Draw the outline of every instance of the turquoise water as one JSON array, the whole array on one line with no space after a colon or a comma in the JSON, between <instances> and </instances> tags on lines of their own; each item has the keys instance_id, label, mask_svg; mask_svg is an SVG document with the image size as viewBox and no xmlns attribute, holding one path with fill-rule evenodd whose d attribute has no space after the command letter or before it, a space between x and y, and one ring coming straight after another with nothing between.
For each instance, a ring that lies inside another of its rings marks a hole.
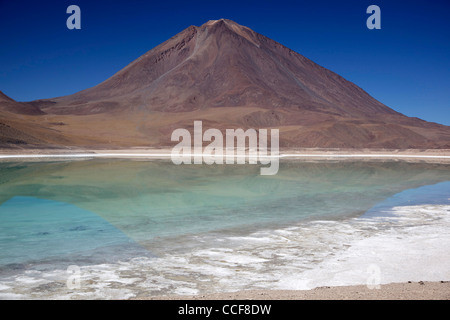
<instances>
[{"instance_id":1,"label":"turquoise water","mask_svg":"<svg viewBox=\"0 0 450 320\"><path fill-rule=\"evenodd\" d=\"M443 202L450 197L450 165L445 165L398 162L282 162L277 176L260 176L258 166L242 165L219 166L195 165L177 166L167 161L98 160L89 161L0 163L0 278L32 270L62 269L73 264L84 266L125 261L138 257L156 258L217 245L216 238L245 236L255 232L285 228L301 223L321 220L340 221L363 215L381 215L384 209L397 205ZM426 185L431 188L427 193Z\"/></svg>"},{"instance_id":2,"label":"turquoise water","mask_svg":"<svg viewBox=\"0 0 450 320\"><path fill-rule=\"evenodd\" d=\"M63 262L72 264L79 263L92 263L111 262L114 255L121 249L126 252L132 249L136 250L139 246L122 232L99 216L70 204L61 202L30 197L15 196L1 205L0 210L0 242L2 249L0 257L0 268L10 265L13 267L25 263ZM105 255L109 253L109 259Z\"/></svg>"}]
</instances>

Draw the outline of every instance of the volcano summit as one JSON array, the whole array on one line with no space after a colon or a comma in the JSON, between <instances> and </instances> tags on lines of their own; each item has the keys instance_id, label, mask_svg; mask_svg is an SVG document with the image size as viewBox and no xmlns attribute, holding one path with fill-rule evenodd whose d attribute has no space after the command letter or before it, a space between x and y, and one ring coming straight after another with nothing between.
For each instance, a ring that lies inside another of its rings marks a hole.
<instances>
[{"instance_id":1,"label":"volcano summit","mask_svg":"<svg viewBox=\"0 0 450 320\"><path fill-rule=\"evenodd\" d=\"M356 85L275 41L230 20L221 19L208 21L200 27L191 26L149 51L103 82L91 88L66 96L29 102L17 102L4 95L0 94L0 140L5 146L24 145L42 145L91 147L172 146L171 133L176 128L192 129L193 121L202 121L205 128L277 128L280 133L280 147L297 148L379 148L396 149L419 148L450 148L450 127L405 116L382 104ZM11 140L11 133L15 130L22 134Z\"/></svg>"}]
</instances>

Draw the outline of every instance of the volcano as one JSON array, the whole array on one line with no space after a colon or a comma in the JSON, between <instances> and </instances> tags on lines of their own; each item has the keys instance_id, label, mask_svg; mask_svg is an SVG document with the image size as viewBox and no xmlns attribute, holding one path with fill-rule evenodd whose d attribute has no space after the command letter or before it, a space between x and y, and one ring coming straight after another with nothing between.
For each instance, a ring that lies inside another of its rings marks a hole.
<instances>
[{"instance_id":1,"label":"volcano","mask_svg":"<svg viewBox=\"0 0 450 320\"><path fill-rule=\"evenodd\" d=\"M66 96L29 102L17 102L3 94L0 95L0 121L10 128L23 133L19 140L22 145L46 144L56 146L103 147L122 147L145 146L158 147L175 145L170 141L171 133L176 128L192 129L194 120L203 120L203 126L224 130L228 128L276 128L280 130L280 146L292 148L373 148L399 149L418 148L450 148L450 127L405 116L384 105L353 83L275 41L231 20L221 19L209 21L201 26L191 26L149 51L97 86ZM14 139L5 139L4 129L0 134L4 143L14 145Z\"/></svg>"}]
</instances>

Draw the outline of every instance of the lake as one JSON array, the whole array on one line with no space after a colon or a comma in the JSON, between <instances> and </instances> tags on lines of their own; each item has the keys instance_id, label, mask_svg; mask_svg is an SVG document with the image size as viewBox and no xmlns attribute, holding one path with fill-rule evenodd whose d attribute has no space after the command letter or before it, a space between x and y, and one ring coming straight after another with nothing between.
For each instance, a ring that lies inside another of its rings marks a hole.
<instances>
[{"instance_id":1,"label":"lake","mask_svg":"<svg viewBox=\"0 0 450 320\"><path fill-rule=\"evenodd\" d=\"M449 260L443 247L449 239L450 185L450 165L383 161L282 161L277 176L261 176L259 165L175 165L169 161L117 160L95 159L91 160L28 162L0 162L0 299L110 299L169 294L195 294L248 289L305 289L318 285L364 283L368 277L367 268L374 265L381 270L380 282L403 275L415 278L423 268L418 260L411 270L397 273L387 263L397 256L389 243L404 239L399 245L418 250L411 260L426 253L444 256L444 266L437 266L430 278L447 277L445 266ZM364 242L375 240L374 250L383 243L377 258L371 260L363 250L371 253ZM351 264L354 272L346 272Z\"/></svg>"}]
</instances>

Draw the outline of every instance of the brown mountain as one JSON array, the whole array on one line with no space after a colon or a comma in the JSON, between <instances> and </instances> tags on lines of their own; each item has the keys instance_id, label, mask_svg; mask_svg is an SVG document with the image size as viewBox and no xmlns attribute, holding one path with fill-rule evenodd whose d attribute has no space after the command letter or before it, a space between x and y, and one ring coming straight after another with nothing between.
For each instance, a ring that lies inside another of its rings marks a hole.
<instances>
[{"instance_id":1,"label":"brown mountain","mask_svg":"<svg viewBox=\"0 0 450 320\"><path fill-rule=\"evenodd\" d=\"M25 103L16 102L2 94L0 98L0 115L6 112L13 119L26 123L31 122L61 137L59 141L49 134L42 136L33 132L33 137L45 142L60 145L93 146L169 146L175 144L170 141L171 132L177 128L192 128L194 120L203 120L203 128L279 128L281 147L408 148L450 148L450 127L405 116L380 103L359 87L297 53L270 39L230 20L221 19L208 22L199 27L191 26L145 54L108 79L96 86L68 96Z\"/></svg>"},{"instance_id":2,"label":"brown mountain","mask_svg":"<svg viewBox=\"0 0 450 320\"><path fill-rule=\"evenodd\" d=\"M12 113L18 114L33 115L37 115L44 114L37 105L33 102L17 102L0 91L0 111L6 111Z\"/></svg>"},{"instance_id":3,"label":"brown mountain","mask_svg":"<svg viewBox=\"0 0 450 320\"><path fill-rule=\"evenodd\" d=\"M35 102L17 102L10 98L0 91L0 148L17 147L44 146L48 147L51 146L57 147L66 144L70 144L70 141L64 138L60 132L47 127L48 125L41 116L46 114L39 109Z\"/></svg>"}]
</instances>

